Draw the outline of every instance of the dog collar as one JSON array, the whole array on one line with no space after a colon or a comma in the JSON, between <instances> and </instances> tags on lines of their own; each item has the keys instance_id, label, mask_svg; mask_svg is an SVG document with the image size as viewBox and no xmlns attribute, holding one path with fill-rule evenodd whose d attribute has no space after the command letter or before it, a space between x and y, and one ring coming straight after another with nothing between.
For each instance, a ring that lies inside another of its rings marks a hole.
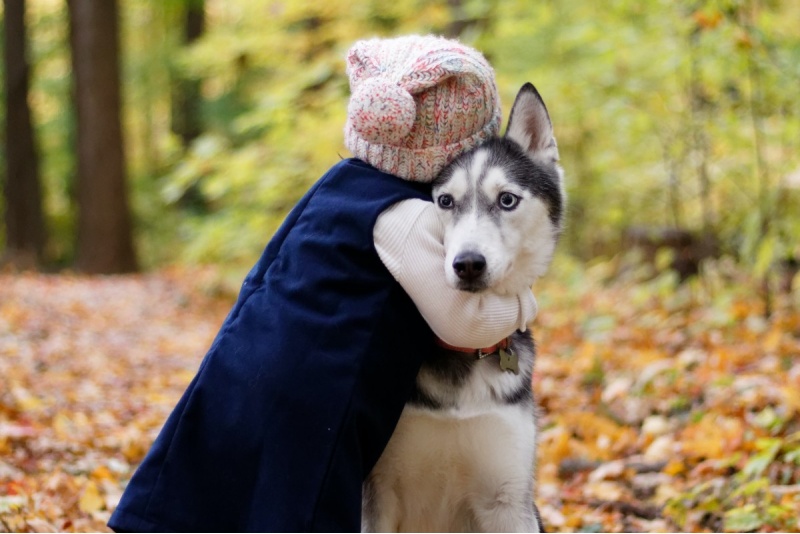
<instances>
[{"instance_id":1,"label":"dog collar","mask_svg":"<svg viewBox=\"0 0 800 534\"><path fill-rule=\"evenodd\" d=\"M495 344L489 347L474 349L472 348L460 347L449 344L437 337L436 340L437 345L451 351L475 355L476 359L480 360L490 355L497 353L502 350L507 350L509 345L509 339L506 338Z\"/></svg>"},{"instance_id":2,"label":"dog collar","mask_svg":"<svg viewBox=\"0 0 800 534\"><path fill-rule=\"evenodd\" d=\"M505 338L496 344L489 347L476 349L453 346L436 337L436 344L447 350L474 355L477 360L481 360L490 355L499 354L499 361L501 370L510 372L516 375L519 374L519 362L517 354L511 349L509 338Z\"/></svg>"}]
</instances>

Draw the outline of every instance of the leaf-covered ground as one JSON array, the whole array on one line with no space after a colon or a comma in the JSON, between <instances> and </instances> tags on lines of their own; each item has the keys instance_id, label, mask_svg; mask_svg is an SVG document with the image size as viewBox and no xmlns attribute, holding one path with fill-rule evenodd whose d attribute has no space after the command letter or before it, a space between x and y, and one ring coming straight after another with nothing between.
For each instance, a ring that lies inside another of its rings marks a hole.
<instances>
[{"instance_id":1,"label":"leaf-covered ground","mask_svg":"<svg viewBox=\"0 0 800 534\"><path fill-rule=\"evenodd\" d=\"M536 287L541 311L533 327L540 351L533 386L542 406L537 499L547 527L557 531L795 531L800 505L800 323L796 296L776 298L768 320L753 282L722 262L699 279L678 287L670 274L645 281L633 271L607 283L612 264L554 267L555 273ZM97 278L24 274L0 276L0 531L102 531L129 477L195 371L231 303L231 297L214 296L221 280L215 272L169 272L134 276Z\"/></svg>"},{"instance_id":2,"label":"leaf-covered ground","mask_svg":"<svg viewBox=\"0 0 800 534\"><path fill-rule=\"evenodd\" d=\"M670 272L644 282L638 270L628 271L612 283L604 283L613 265L606 264L568 269L539 289L541 311L533 329L541 347L533 385L545 412L539 448L539 500L546 524L555 531L796 531L800 502L800 322L797 295L774 298L770 319L764 319L764 304L758 296L758 285L724 261L707 268L703 277L679 286Z\"/></svg>"},{"instance_id":3,"label":"leaf-covered ground","mask_svg":"<svg viewBox=\"0 0 800 534\"><path fill-rule=\"evenodd\" d=\"M0 531L102 531L128 479L191 378L229 306L204 296L196 284L185 282L187 276L197 281L197 276L163 274L101 278L29 275L0 275Z\"/></svg>"}]
</instances>

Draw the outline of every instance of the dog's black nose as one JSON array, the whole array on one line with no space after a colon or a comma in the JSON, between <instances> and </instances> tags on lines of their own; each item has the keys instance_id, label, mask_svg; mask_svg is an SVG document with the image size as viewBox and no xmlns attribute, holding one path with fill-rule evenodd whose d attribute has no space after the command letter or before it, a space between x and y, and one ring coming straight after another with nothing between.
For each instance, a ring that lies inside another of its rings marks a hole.
<instances>
[{"instance_id":1,"label":"dog's black nose","mask_svg":"<svg viewBox=\"0 0 800 534\"><path fill-rule=\"evenodd\" d=\"M473 281L477 279L484 273L486 266L486 260L484 256L478 253L472 252L465 252L457 255L453 262L453 268L459 279L467 281Z\"/></svg>"}]
</instances>

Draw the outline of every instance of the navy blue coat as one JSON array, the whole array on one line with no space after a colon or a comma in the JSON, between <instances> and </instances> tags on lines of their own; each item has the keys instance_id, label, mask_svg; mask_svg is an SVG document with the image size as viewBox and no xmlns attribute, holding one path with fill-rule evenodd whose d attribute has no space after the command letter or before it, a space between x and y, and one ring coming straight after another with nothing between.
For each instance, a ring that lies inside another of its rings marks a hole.
<instances>
[{"instance_id":1,"label":"navy blue coat","mask_svg":"<svg viewBox=\"0 0 800 534\"><path fill-rule=\"evenodd\" d=\"M392 434L421 362L433 348L433 335L408 296L382 264L373 244L372 231L378 215L392 204L410 198L430 199L430 185L409 183L352 158L336 165L299 201L246 278L237 301L200 366L198 372L130 482L108 525L118 531L357 531L360 527L361 486Z\"/></svg>"}]
</instances>

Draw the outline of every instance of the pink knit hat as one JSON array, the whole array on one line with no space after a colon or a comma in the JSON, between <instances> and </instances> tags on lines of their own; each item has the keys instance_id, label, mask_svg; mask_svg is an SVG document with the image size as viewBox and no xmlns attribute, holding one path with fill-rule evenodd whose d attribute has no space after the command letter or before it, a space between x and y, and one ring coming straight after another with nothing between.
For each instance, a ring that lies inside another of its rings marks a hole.
<instances>
[{"instance_id":1,"label":"pink knit hat","mask_svg":"<svg viewBox=\"0 0 800 534\"><path fill-rule=\"evenodd\" d=\"M499 132L501 117L500 103L492 68L480 53L455 41L433 36L410 36L392 39L374 39L357 42L348 52L347 65L351 94L345 131L345 144L354 156L385 172L413 181L429 182L455 157Z\"/></svg>"}]
</instances>

